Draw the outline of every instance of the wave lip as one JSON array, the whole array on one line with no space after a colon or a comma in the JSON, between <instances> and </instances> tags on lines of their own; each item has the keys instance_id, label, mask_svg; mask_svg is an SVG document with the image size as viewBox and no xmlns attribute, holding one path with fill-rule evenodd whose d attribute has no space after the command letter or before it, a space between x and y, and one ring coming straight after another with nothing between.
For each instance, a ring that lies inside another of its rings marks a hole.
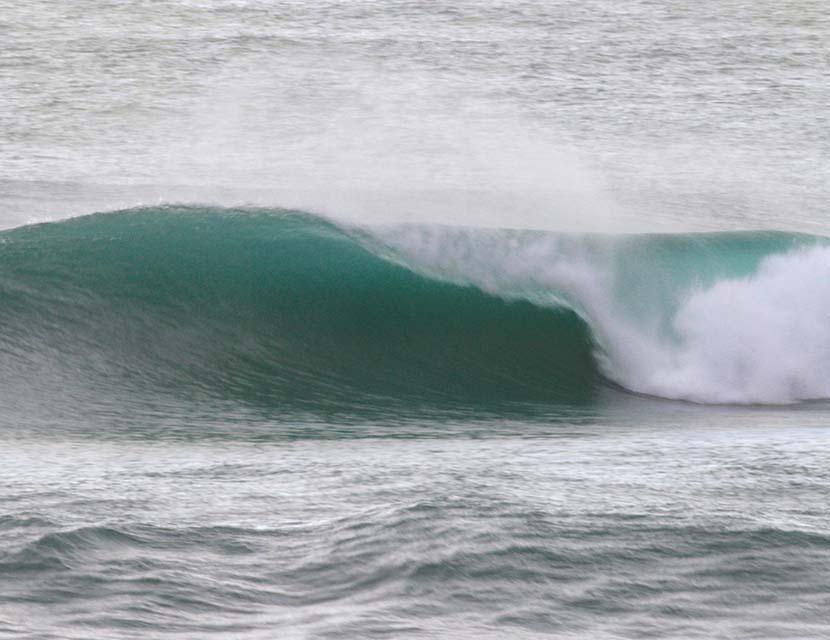
<instances>
[{"instance_id":1,"label":"wave lip","mask_svg":"<svg viewBox=\"0 0 830 640\"><path fill-rule=\"evenodd\" d=\"M470 284L504 299L528 300L539 306L572 309L588 326L593 344L592 352L601 373L624 388L647 395L705 403L730 404L782 404L830 398L830 250L826 238L775 232L616 236L497 231L441 230L412 227L402 236L397 229L385 238L413 267L460 284Z\"/></svg>"},{"instance_id":2,"label":"wave lip","mask_svg":"<svg viewBox=\"0 0 830 640\"><path fill-rule=\"evenodd\" d=\"M515 402L589 406L608 387L697 402L782 403L830 397L830 332L824 329L830 306L830 251L823 238L779 233L619 236L452 228L420 225L359 229L296 211L163 207L129 210L16 229L0 234L0 378L22 414L46 398L63 412L87 411L115 399L144 413L180 410L189 397L277 410L296 409L317 413L390 401L425 407L448 404L485 409Z\"/></svg>"}]
</instances>

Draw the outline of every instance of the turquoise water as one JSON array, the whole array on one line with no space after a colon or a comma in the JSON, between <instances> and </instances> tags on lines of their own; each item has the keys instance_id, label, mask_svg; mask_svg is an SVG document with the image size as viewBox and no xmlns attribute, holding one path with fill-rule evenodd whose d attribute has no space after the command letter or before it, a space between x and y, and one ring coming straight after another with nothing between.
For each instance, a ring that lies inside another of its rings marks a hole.
<instances>
[{"instance_id":1,"label":"turquoise water","mask_svg":"<svg viewBox=\"0 0 830 640\"><path fill-rule=\"evenodd\" d=\"M228 2L17 4L0 1L0 549L0 638L825 638L830 600L830 268L827 133L829 14L819 2L617 3Z\"/></svg>"}]
</instances>

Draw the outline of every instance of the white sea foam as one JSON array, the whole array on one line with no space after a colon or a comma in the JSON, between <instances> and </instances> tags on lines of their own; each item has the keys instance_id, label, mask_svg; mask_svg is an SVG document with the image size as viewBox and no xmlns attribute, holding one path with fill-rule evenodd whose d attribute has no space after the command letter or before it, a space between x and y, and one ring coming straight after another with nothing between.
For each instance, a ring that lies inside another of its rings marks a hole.
<instances>
[{"instance_id":1,"label":"white sea foam","mask_svg":"<svg viewBox=\"0 0 830 640\"><path fill-rule=\"evenodd\" d=\"M783 403L830 397L830 249L822 246L765 258L755 275L747 278L723 280L704 290L692 292L674 316L673 327L678 341L646 353L628 382L632 388L657 395L703 402L740 403Z\"/></svg>"},{"instance_id":2,"label":"white sea foam","mask_svg":"<svg viewBox=\"0 0 830 640\"><path fill-rule=\"evenodd\" d=\"M564 305L575 309L589 324L597 343L597 358L606 375L630 390L663 397L704 403L779 404L830 397L830 247L816 246L764 257L752 275L739 278L726 276L705 287L690 285L694 278L681 278L672 301L657 304L653 288L646 283L636 291L621 290L620 264L613 256L626 246L610 238L603 241L584 236L485 233L420 226L390 231L383 237L408 263L434 276L470 285L509 299L525 299L541 305Z\"/></svg>"}]
</instances>

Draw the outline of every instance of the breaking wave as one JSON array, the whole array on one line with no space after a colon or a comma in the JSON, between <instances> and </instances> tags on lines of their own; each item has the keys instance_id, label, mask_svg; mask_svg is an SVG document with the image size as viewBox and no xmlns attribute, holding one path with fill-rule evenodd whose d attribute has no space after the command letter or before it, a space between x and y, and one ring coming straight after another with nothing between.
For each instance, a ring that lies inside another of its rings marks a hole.
<instances>
[{"instance_id":1,"label":"breaking wave","mask_svg":"<svg viewBox=\"0 0 830 640\"><path fill-rule=\"evenodd\" d=\"M472 404L500 402L589 403L599 389L612 387L650 395L708 403L788 403L830 396L830 248L822 237L771 232L665 235L612 235L459 228L426 225L356 228L309 214L284 210L159 207L92 215L0 233L0 378L13 404L48 396L64 406L102 394L124 398L201 396L323 411L347 403L368 403L379 398Z\"/></svg>"}]
</instances>

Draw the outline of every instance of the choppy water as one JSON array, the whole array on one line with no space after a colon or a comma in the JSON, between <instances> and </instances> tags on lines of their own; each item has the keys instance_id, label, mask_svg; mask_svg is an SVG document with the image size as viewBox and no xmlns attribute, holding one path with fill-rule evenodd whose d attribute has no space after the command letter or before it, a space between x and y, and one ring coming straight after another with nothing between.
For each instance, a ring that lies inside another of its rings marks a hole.
<instances>
[{"instance_id":1,"label":"choppy water","mask_svg":"<svg viewBox=\"0 0 830 640\"><path fill-rule=\"evenodd\" d=\"M0 2L0 395L0 638L289 637L824 638L830 631L830 252L826 212L830 186L830 11L820 2L339 2Z\"/></svg>"}]
</instances>

